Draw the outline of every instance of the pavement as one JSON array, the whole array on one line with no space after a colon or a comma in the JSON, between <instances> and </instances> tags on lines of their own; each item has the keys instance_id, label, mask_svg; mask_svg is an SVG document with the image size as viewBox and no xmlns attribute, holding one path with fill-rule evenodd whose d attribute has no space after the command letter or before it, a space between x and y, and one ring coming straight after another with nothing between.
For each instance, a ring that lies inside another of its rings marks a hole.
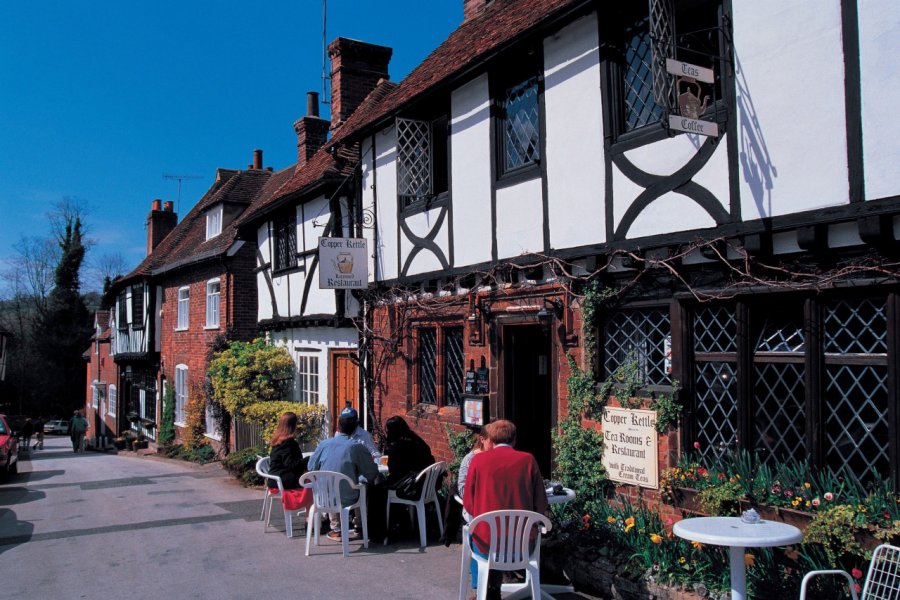
<instances>
[{"instance_id":1,"label":"pavement","mask_svg":"<svg viewBox=\"0 0 900 600\"><path fill-rule=\"evenodd\" d=\"M421 552L416 536L386 546L374 542L365 550L360 540L350 540L350 557L342 557L340 543L323 538L306 557L304 519L294 518L294 538L285 536L282 512L276 502L268 532L260 519L262 488L244 488L216 463L201 465L130 452L72 452L68 437L45 436L45 448L21 455L18 475L0 485L0 596L10 598L94 598L127 597L131 599L281 598L290 597L333 600L404 599L452 600L459 597L460 544L446 547L434 540ZM590 598L580 594L561 594L557 600Z\"/></svg>"}]
</instances>

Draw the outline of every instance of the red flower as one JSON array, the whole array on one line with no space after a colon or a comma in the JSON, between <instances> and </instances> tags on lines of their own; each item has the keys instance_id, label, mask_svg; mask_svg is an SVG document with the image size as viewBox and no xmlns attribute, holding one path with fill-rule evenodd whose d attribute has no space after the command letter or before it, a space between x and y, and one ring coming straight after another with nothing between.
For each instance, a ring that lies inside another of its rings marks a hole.
<instances>
[{"instance_id":1,"label":"red flower","mask_svg":"<svg viewBox=\"0 0 900 600\"><path fill-rule=\"evenodd\" d=\"M701 448L699 441L695 441L693 444L694 449L696 450L700 450L700 446Z\"/></svg>"},{"instance_id":2,"label":"red flower","mask_svg":"<svg viewBox=\"0 0 900 600\"><path fill-rule=\"evenodd\" d=\"M862 571L861 570L857 568L853 568L851 572L852 576L856 579L860 579L863 575Z\"/></svg>"}]
</instances>

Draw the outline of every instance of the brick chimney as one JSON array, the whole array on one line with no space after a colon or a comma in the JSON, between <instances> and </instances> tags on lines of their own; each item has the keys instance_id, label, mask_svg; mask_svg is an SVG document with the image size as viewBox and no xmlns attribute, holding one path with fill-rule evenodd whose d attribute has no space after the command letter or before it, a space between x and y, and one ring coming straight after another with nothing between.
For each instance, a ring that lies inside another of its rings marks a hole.
<instances>
[{"instance_id":1,"label":"brick chimney","mask_svg":"<svg viewBox=\"0 0 900 600\"><path fill-rule=\"evenodd\" d=\"M297 135L297 146L298 150L297 169L305 165L308 161L326 142L330 123L326 120L319 117L319 101L317 92L307 92L307 115L298 120L294 124L294 129Z\"/></svg>"},{"instance_id":2,"label":"brick chimney","mask_svg":"<svg viewBox=\"0 0 900 600\"><path fill-rule=\"evenodd\" d=\"M486 8L493 3L493 0L463 0L464 23L477 16Z\"/></svg>"},{"instance_id":3,"label":"brick chimney","mask_svg":"<svg viewBox=\"0 0 900 600\"><path fill-rule=\"evenodd\" d=\"M173 211L173 201L166 201L163 206L161 200L156 199L151 202L151 210L147 218L147 250L148 256L159 244L175 227L177 223L177 216Z\"/></svg>"},{"instance_id":4,"label":"brick chimney","mask_svg":"<svg viewBox=\"0 0 900 600\"><path fill-rule=\"evenodd\" d=\"M381 79L389 79L388 66L392 53L391 48L339 37L328 46L328 53L331 60L331 130L335 129L345 121L375 87Z\"/></svg>"}]
</instances>

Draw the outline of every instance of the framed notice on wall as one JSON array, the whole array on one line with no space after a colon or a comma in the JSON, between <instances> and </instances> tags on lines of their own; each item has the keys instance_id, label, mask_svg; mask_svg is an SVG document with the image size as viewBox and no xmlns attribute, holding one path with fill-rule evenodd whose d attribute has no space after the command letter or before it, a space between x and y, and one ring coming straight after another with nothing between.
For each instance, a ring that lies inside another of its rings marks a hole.
<instances>
[{"instance_id":1,"label":"framed notice on wall","mask_svg":"<svg viewBox=\"0 0 900 600\"><path fill-rule=\"evenodd\" d=\"M655 411L607 407L603 409L602 424L604 449L601 461L607 472L609 479L621 483L630 484L653 489L658 489L658 434L655 428L657 415Z\"/></svg>"},{"instance_id":2,"label":"framed notice on wall","mask_svg":"<svg viewBox=\"0 0 900 600\"><path fill-rule=\"evenodd\" d=\"M479 429L485 425L489 419L489 401L487 395L464 394L461 399L461 408L460 412L461 424L466 426Z\"/></svg>"}]
</instances>

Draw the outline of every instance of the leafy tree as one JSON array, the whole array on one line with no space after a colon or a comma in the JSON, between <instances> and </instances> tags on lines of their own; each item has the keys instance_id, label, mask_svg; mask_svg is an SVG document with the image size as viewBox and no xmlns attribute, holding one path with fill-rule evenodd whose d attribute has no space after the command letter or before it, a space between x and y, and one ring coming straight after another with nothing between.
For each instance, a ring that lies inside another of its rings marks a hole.
<instances>
[{"instance_id":1,"label":"leafy tree","mask_svg":"<svg viewBox=\"0 0 900 600\"><path fill-rule=\"evenodd\" d=\"M81 218L76 217L67 221L59 243L61 253L54 275L54 285L47 298L46 304L38 314L35 330L34 345L45 375L40 386L38 401L41 406L64 414L84 404L85 372L82 354L89 346L92 332L91 318L80 292L80 280L79 273L85 254L85 247L82 242Z\"/></svg>"},{"instance_id":2,"label":"leafy tree","mask_svg":"<svg viewBox=\"0 0 900 600\"><path fill-rule=\"evenodd\" d=\"M163 396L162 407L162 417L158 434L158 444L165 445L174 441L175 435L175 392L174 388L171 384L166 383Z\"/></svg>"}]
</instances>

